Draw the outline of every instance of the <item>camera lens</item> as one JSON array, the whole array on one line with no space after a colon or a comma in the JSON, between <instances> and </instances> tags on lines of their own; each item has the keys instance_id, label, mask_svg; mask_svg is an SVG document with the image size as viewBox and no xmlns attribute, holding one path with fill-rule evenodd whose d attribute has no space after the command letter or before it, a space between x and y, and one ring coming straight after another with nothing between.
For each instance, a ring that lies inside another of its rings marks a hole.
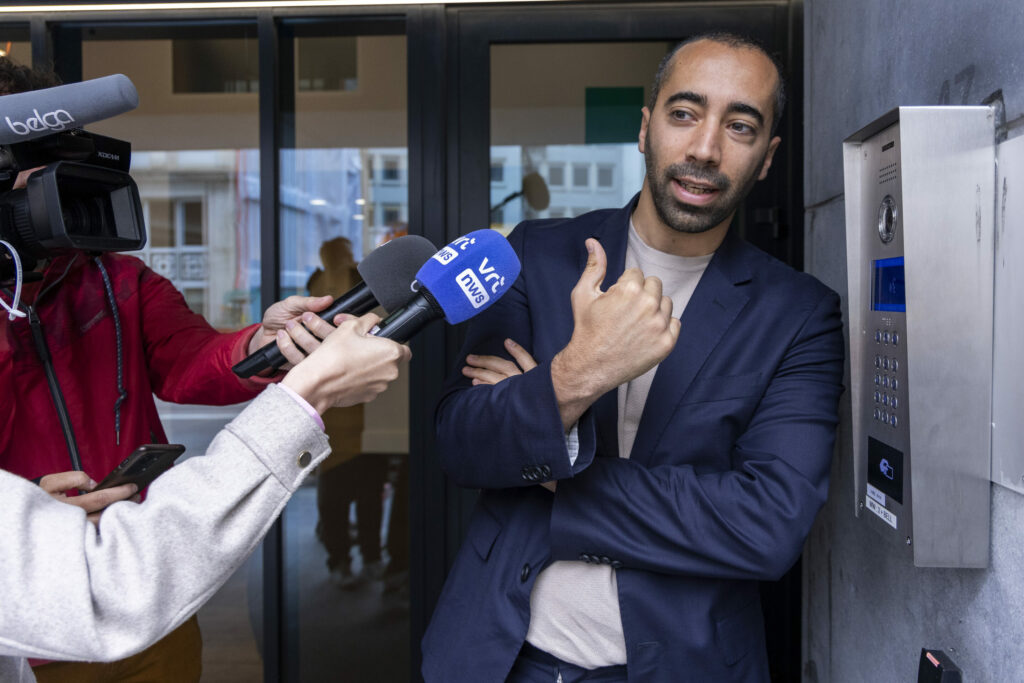
<instances>
[{"instance_id":1,"label":"camera lens","mask_svg":"<svg viewBox=\"0 0 1024 683\"><path fill-rule=\"evenodd\" d=\"M91 237L115 237L114 220L109 200L106 196L76 196L65 193L61 202L61 211L65 229L68 235Z\"/></svg>"}]
</instances>

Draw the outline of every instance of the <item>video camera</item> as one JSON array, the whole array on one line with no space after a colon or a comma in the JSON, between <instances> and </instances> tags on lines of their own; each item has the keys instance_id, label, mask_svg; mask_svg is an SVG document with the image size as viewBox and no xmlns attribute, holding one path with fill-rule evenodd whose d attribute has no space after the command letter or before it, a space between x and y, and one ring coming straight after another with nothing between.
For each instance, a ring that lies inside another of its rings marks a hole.
<instances>
[{"instance_id":1,"label":"video camera","mask_svg":"<svg viewBox=\"0 0 1024 683\"><path fill-rule=\"evenodd\" d=\"M89 252L131 251L142 248L147 242L139 190L129 174L131 143L87 132L79 127L137 107L137 95L131 82L121 74L57 87L0 97L0 239L9 242L18 253L25 271L31 270L39 261L74 250ZM5 251L0 252L0 283L10 282L16 275L13 256ZM24 188L12 188L20 172L33 169Z\"/></svg>"}]
</instances>

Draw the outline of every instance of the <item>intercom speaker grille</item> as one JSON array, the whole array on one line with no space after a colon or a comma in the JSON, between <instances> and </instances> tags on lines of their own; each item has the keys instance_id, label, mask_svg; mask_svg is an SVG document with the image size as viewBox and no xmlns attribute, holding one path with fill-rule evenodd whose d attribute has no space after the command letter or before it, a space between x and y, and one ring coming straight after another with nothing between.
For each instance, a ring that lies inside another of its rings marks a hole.
<instances>
[{"instance_id":1,"label":"intercom speaker grille","mask_svg":"<svg viewBox=\"0 0 1024 683\"><path fill-rule=\"evenodd\" d=\"M881 185L886 183L896 181L898 174L897 162L894 162L880 168L879 173L879 184Z\"/></svg>"}]
</instances>

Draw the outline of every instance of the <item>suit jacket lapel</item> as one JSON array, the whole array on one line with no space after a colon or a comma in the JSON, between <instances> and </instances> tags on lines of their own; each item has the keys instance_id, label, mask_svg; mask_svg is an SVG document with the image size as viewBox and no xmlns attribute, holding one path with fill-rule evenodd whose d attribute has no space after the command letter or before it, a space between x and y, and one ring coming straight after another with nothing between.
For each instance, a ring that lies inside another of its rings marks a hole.
<instances>
[{"instance_id":1,"label":"suit jacket lapel","mask_svg":"<svg viewBox=\"0 0 1024 683\"><path fill-rule=\"evenodd\" d=\"M631 455L632 459L644 462L649 458L693 380L745 305L749 298L740 285L751 279L749 265L743 255L740 241L730 231L709 264L681 317L681 332L675 348L658 368L646 402Z\"/></svg>"}]
</instances>

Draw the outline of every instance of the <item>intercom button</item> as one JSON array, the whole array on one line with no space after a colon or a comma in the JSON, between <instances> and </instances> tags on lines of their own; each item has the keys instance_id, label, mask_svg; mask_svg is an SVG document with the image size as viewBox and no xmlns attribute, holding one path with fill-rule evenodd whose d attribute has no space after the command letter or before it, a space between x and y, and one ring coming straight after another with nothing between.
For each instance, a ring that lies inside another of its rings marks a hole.
<instances>
[{"instance_id":1,"label":"intercom button","mask_svg":"<svg viewBox=\"0 0 1024 683\"><path fill-rule=\"evenodd\" d=\"M888 388L890 385L890 383L888 375L883 375L882 378L882 386Z\"/></svg>"},{"instance_id":2,"label":"intercom button","mask_svg":"<svg viewBox=\"0 0 1024 683\"><path fill-rule=\"evenodd\" d=\"M898 421L897 416L894 414L890 416L890 424L894 427L898 426Z\"/></svg>"},{"instance_id":3,"label":"intercom button","mask_svg":"<svg viewBox=\"0 0 1024 683\"><path fill-rule=\"evenodd\" d=\"M875 367L877 368L881 368L882 364L882 358L880 355L876 355L875 360Z\"/></svg>"},{"instance_id":4,"label":"intercom button","mask_svg":"<svg viewBox=\"0 0 1024 683\"><path fill-rule=\"evenodd\" d=\"M887 331L883 333L883 343L888 344L890 343L890 333Z\"/></svg>"},{"instance_id":5,"label":"intercom button","mask_svg":"<svg viewBox=\"0 0 1024 683\"><path fill-rule=\"evenodd\" d=\"M889 397L887 393L883 393L882 396L882 404L886 406L890 405L889 404Z\"/></svg>"},{"instance_id":6,"label":"intercom button","mask_svg":"<svg viewBox=\"0 0 1024 683\"><path fill-rule=\"evenodd\" d=\"M898 407L898 399L896 396L892 396L890 401L892 409L897 409Z\"/></svg>"},{"instance_id":7,"label":"intercom button","mask_svg":"<svg viewBox=\"0 0 1024 683\"><path fill-rule=\"evenodd\" d=\"M898 390L899 386L899 384L898 379L894 377L891 382L891 387L894 391Z\"/></svg>"},{"instance_id":8,"label":"intercom button","mask_svg":"<svg viewBox=\"0 0 1024 683\"><path fill-rule=\"evenodd\" d=\"M900 337L898 332L894 331L891 336L891 340L893 345L898 345L899 343L899 339Z\"/></svg>"},{"instance_id":9,"label":"intercom button","mask_svg":"<svg viewBox=\"0 0 1024 683\"><path fill-rule=\"evenodd\" d=\"M874 382L876 386L881 384L881 377L879 374L875 374L874 378Z\"/></svg>"},{"instance_id":10,"label":"intercom button","mask_svg":"<svg viewBox=\"0 0 1024 683\"><path fill-rule=\"evenodd\" d=\"M891 362L891 368L894 372L898 371L899 367L899 362L898 360L894 358Z\"/></svg>"},{"instance_id":11,"label":"intercom button","mask_svg":"<svg viewBox=\"0 0 1024 683\"><path fill-rule=\"evenodd\" d=\"M876 342L881 342L882 336L881 330L876 330L875 338Z\"/></svg>"},{"instance_id":12,"label":"intercom button","mask_svg":"<svg viewBox=\"0 0 1024 683\"><path fill-rule=\"evenodd\" d=\"M878 420L880 416L880 410L876 407L873 412L873 419Z\"/></svg>"},{"instance_id":13,"label":"intercom button","mask_svg":"<svg viewBox=\"0 0 1024 683\"><path fill-rule=\"evenodd\" d=\"M880 402L881 398L881 396L880 392L876 390L874 393L874 400L876 403Z\"/></svg>"}]
</instances>

